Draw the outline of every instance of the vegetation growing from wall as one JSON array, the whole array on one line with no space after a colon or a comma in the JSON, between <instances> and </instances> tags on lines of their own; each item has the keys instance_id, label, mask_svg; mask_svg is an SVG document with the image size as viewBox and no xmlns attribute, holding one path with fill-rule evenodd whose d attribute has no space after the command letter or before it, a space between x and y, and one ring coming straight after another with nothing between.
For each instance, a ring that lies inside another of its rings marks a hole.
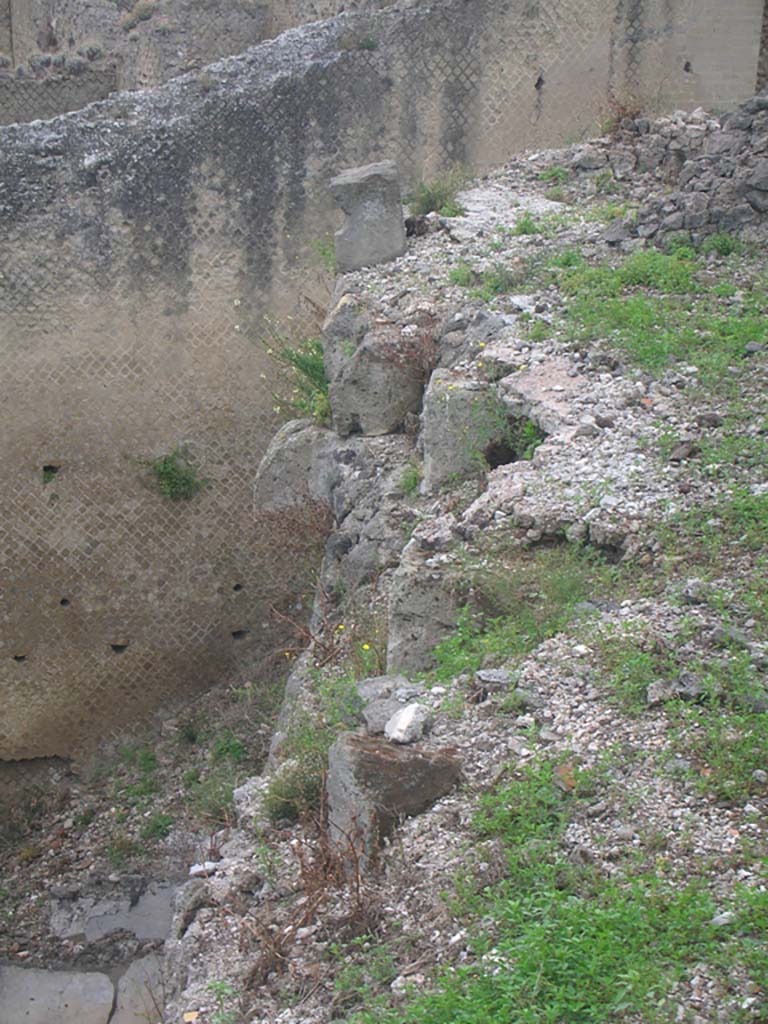
<instances>
[{"instance_id":1,"label":"vegetation growing from wall","mask_svg":"<svg viewBox=\"0 0 768 1024\"><path fill-rule=\"evenodd\" d=\"M202 485L195 468L186 459L183 453L178 449L152 463L152 471L158 488L161 494L173 501L191 500L200 490Z\"/></svg>"}]
</instances>

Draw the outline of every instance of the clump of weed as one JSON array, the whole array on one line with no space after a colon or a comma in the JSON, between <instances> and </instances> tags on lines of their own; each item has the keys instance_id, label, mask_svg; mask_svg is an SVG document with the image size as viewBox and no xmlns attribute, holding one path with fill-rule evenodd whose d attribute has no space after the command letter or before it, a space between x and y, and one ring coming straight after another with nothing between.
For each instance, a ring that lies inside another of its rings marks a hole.
<instances>
[{"instance_id":1,"label":"clump of weed","mask_svg":"<svg viewBox=\"0 0 768 1024\"><path fill-rule=\"evenodd\" d=\"M541 233L542 228L540 223L529 211L525 211L516 221L513 231L514 234L519 236L528 235L535 235Z\"/></svg>"},{"instance_id":2,"label":"clump of weed","mask_svg":"<svg viewBox=\"0 0 768 1024\"><path fill-rule=\"evenodd\" d=\"M158 488L163 495L173 501L188 500L195 496L200 490L202 485L195 468L186 461L181 451L177 449L171 453L156 460L151 466Z\"/></svg>"},{"instance_id":3,"label":"clump of weed","mask_svg":"<svg viewBox=\"0 0 768 1024\"><path fill-rule=\"evenodd\" d=\"M296 712L281 746L282 763L271 779L265 795L264 808L272 821L284 819L297 820L303 813L316 810L320 804L329 749L339 732L355 726L359 720L361 702L351 676L334 672L318 673L313 681L314 710L303 709Z\"/></svg>"},{"instance_id":4,"label":"clump of weed","mask_svg":"<svg viewBox=\"0 0 768 1024\"><path fill-rule=\"evenodd\" d=\"M478 278L478 274L465 262L461 262L449 271L448 279L450 284L460 287L468 288L474 286Z\"/></svg>"},{"instance_id":5,"label":"clump of weed","mask_svg":"<svg viewBox=\"0 0 768 1024\"><path fill-rule=\"evenodd\" d=\"M702 243L699 250L706 255L712 253L722 257L726 257L742 251L743 247L742 243L733 236L727 233L716 233L707 237Z\"/></svg>"},{"instance_id":6,"label":"clump of weed","mask_svg":"<svg viewBox=\"0 0 768 1024\"><path fill-rule=\"evenodd\" d=\"M122 24L123 31L128 32L138 26L141 22L149 20L156 11L156 5L154 0L137 0L137 1L123 19Z\"/></svg>"},{"instance_id":7,"label":"clump of weed","mask_svg":"<svg viewBox=\"0 0 768 1024\"><path fill-rule=\"evenodd\" d=\"M400 481L400 487L407 496L411 496L415 495L423 478L423 466L419 463L410 461L403 471Z\"/></svg>"},{"instance_id":8,"label":"clump of weed","mask_svg":"<svg viewBox=\"0 0 768 1024\"><path fill-rule=\"evenodd\" d=\"M570 179L570 171L566 168L559 165L555 165L540 172L537 177L541 182L553 185L563 185Z\"/></svg>"},{"instance_id":9,"label":"clump of weed","mask_svg":"<svg viewBox=\"0 0 768 1024\"><path fill-rule=\"evenodd\" d=\"M194 816L213 829L229 825L234 821L235 813L233 791L240 780L232 766L227 764L221 764L207 771L203 778L195 777L191 773L185 778L189 791L189 809Z\"/></svg>"},{"instance_id":10,"label":"clump of weed","mask_svg":"<svg viewBox=\"0 0 768 1024\"><path fill-rule=\"evenodd\" d=\"M323 238L313 240L310 245L325 271L329 274L335 274L336 270L336 260L335 247L333 237L329 235Z\"/></svg>"},{"instance_id":11,"label":"clump of weed","mask_svg":"<svg viewBox=\"0 0 768 1024\"><path fill-rule=\"evenodd\" d=\"M436 212L445 217L455 217L462 216L465 211L458 199L458 194L465 182L465 175L459 171L455 171L442 178L419 184L413 194L407 200L411 214L415 216L422 216L432 212Z\"/></svg>"},{"instance_id":12,"label":"clump of weed","mask_svg":"<svg viewBox=\"0 0 768 1024\"><path fill-rule=\"evenodd\" d=\"M164 839L169 833L173 824L173 817L168 814L158 812L152 815L149 819L142 827L140 833L141 838L146 840L157 839Z\"/></svg>"},{"instance_id":13,"label":"clump of weed","mask_svg":"<svg viewBox=\"0 0 768 1024\"><path fill-rule=\"evenodd\" d=\"M506 550L501 540L481 556L477 564L470 563L465 571L473 590L472 606L465 607L459 616L454 631L436 646L434 678L442 683L466 672L474 672L486 661L509 662L524 655L565 626L574 614L574 607L594 593L596 588L614 586L615 570L590 550L567 544L527 551L517 548Z\"/></svg>"},{"instance_id":14,"label":"clump of weed","mask_svg":"<svg viewBox=\"0 0 768 1024\"><path fill-rule=\"evenodd\" d=\"M320 425L326 425L330 422L331 412L328 394L329 384L325 368L322 340L315 338L303 339L297 345L292 345L275 336L267 347L267 351L286 372L287 398L275 394L275 398L278 403L284 402L297 415L311 418Z\"/></svg>"}]
</instances>

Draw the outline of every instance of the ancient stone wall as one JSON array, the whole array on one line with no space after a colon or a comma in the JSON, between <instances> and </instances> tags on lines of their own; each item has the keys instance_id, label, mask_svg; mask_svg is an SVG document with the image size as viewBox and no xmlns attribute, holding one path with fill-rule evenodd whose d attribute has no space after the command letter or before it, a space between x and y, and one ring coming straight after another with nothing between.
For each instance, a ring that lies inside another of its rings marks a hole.
<instances>
[{"instance_id":1,"label":"ancient stone wall","mask_svg":"<svg viewBox=\"0 0 768 1024\"><path fill-rule=\"evenodd\" d=\"M23 79L16 74L0 71L0 123L8 124L36 120L47 120L66 112L78 110L91 103L106 97L117 89L117 77L114 67L105 66L96 68L88 67L79 69L77 73L59 74L54 71L41 73L34 76L26 74Z\"/></svg>"},{"instance_id":2,"label":"ancient stone wall","mask_svg":"<svg viewBox=\"0 0 768 1024\"><path fill-rule=\"evenodd\" d=\"M114 91L150 87L207 64L220 57L236 54L289 28L338 14L342 10L379 10L392 4L392 0L213 0L91 0L87 5L78 0L0 0L0 57L4 54L16 74L0 81L0 124L68 112Z\"/></svg>"},{"instance_id":3,"label":"ancient stone wall","mask_svg":"<svg viewBox=\"0 0 768 1024\"><path fill-rule=\"evenodd\" d=\"M0 59L6 59L10 65L12 52L11 19L11 13L10 0L0 0Z\"/></svg>"},{"instance_id":4,"label":"ancient stone wall","mask_svg":"<svg viewBox=\"0 0 768 1024\"><path fill-rule=\"evenodd\" d=\"M87 740L173 698L222 680L259 679L262 655L280 646L267 606L299 588L303 540L322 535L321 512L299 525L252 508L250 481L275 424L272 364L263 344L270 320L292 334L299 296L318 296L322 287L312 250L339 221L326 185L344 166L396 158L406 185L460 163L478 171L502 163L512 151L581 139L624 105L691 106L718 96L724 106L752 92L757 57L759 4L746 0L732 6L732 46L743 50L718 91L719 53L731 45L703 30L718 18L719 0L539 0L444 0L433 5L348 15L297 30L156 89L112 98L74 115L0 130L0 417L4 459L0 512L0 694L0 759L70 754ZM151 465L177 450L191 463L202 486L193 498L173 502L159 491Z\"/></svg>"}]
</instances>

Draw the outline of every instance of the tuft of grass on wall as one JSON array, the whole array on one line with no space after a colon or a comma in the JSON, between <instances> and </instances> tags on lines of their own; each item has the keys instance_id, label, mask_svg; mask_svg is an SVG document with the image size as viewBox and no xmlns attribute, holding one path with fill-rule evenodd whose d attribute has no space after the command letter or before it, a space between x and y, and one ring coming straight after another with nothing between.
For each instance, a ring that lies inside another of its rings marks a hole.
<instances>
[{"instance_id":1,"label":"tuft of grass on wall","mask_svg":"<svg viewBox=\"0 0 768 1024\"><path fill-rule=\"evenodd\" d=\"M166 497L173 501L188 500L195 496L200 490L202 485L195 468L186 462L179 449L155 461L151 467L159 490Z\"/></svg>"}]
</instances>

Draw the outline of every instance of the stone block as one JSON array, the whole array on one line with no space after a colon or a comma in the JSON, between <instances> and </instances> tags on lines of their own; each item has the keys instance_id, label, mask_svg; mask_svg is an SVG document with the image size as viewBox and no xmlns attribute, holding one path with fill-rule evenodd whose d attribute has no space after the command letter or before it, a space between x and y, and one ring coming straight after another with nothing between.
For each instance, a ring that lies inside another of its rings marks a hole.
<instances>
[{"instance_id":1,"label":"stone block","mask_svg":"<svg viewBox=\"0 0 768 1024\"><path fill-rule=\"evenodd\" d=\"M423 488L425 492L432 492L448 481L466 478L485 470L484 450L490 444L503 437L506 424L504 417L499 414L488 386L448 370L438 370L432 376L424 400L422 437L424 449L424 475Z\"/></svg>"},{"instance_id":2,"label":"stone block","mask_svg":"<svg viewBox=\"0 0 768 1024\"><path fill-rule=\"evenodd\" d=\"M347 221L335 236L336 265L344 273L392 260L405 253L406 239L401 195L397 166L392 160L346 170L331 181L330 188L333 198L347 215Z\"/></svg>"},{"instance_id":3,"label":"stone block","mask_svg":"<svg viewBox=\"0 0 768 1024\"><path fill-rule=\"evenodd\" d=\"M395 746L383 740L347 733L339 737L329 751L327 786L329 821L332 839L343 849L352 844L360 853L364 863L372 857L380 840L390 834L402 818L422 813L453 788L460 776L460 761L456 752L447 748L428 751L411 747Z\"/></svg>"},{"instance_id":4,"label":"stone block","mask_svg":"<svg viewBox=\"0 0 768 1024\"><path fill-rule=\"evenodd\" d=\"M391 672L416 672L428 670L434 666L434 646L454 628L458 611L460 586L456 577L446 566L432 567L427 565L425 556L412 542L405 550L401 563L394 575L389 601L388 618L387 669Z\"/></svg>"},{"instance_id":5,"label":"stone block","mask_svg":"<svg viewBox=\"0 0 768 1024\"><path fill-rule=\"evenodd\" d=\"M9 1024L88 1024L107 1024L112 1012L114 993L112 982L105 974L93 972L79 973L7 966L0 966L0 1021Z\"/></svg>"}]
</instances>

